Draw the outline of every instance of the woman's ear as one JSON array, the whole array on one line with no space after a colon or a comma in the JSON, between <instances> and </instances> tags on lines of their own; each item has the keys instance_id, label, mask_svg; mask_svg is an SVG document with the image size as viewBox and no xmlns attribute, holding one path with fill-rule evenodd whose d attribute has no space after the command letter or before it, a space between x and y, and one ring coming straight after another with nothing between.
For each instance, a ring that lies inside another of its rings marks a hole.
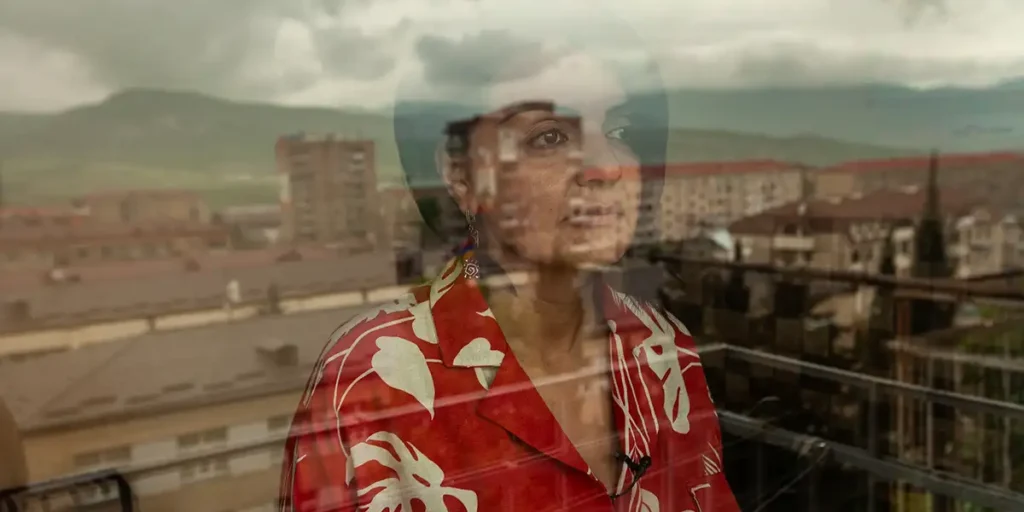
<instances>
[{"instance_id":1,"label":"woman's ear","mask_svg":"<svg viewBox=\"0 0 1024 512\"><path fill-rule=\"evenodd\" d=\"M439 172L450 195L462 211L467 214L475 213L477 205L466 169L462 166L452 166L452 160L447 150L445 141L441 141L436 150L435 159Z\"/></svg>"}]
</instances>

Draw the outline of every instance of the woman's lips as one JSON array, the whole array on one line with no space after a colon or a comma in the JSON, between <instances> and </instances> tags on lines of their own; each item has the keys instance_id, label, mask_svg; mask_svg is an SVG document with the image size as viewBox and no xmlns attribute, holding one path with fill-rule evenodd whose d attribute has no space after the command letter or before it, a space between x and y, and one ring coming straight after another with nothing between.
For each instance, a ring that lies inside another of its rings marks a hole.
<instances>
[{"instance_id":1,"label":"woman's lips","mask_svg":"<svg viewBox=\"0 0 1024 512\"><path fill-rule=\"evenodd\" d=\"M613 205L591 205L584 207L574 207L572 211L561 220L564 222L583 227L603 226L614 225L624 218L624 212L620 207Z\"/></svg>"}]
</instances>

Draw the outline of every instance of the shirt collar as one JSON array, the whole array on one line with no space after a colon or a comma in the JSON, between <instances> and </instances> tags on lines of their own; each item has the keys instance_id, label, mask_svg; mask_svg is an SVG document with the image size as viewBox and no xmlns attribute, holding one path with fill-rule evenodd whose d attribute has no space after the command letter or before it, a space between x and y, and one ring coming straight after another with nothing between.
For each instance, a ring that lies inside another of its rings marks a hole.
<instances>
[{"instance_id":1,"label":"shirt collar","mask_svg":"<svg viewBox=\"0 0 1024 512\"><path fill-rule=\"evenodd\" d=\"M477 280L467 278L464 274L464 263L461 258L453 258L431 283L428 301L441 355L442 362L448 367L469 367L500 366L502 357L497 354L506 352L505 342L491 310L479 289Z\"/></svg>"},{"instance_id":2,"label":"shirt collar","mask_svg":"<svg viewBox=\"0 0 1024 512\"><path fill-rule=\"evenodd\" d=\"M430 285L428 302L443 364L448 367L475 368L484 393L478 404L478 413L501 426L518 439L578 470L587 472L586 465L550 417L544 414L522 414L523 410L546 411L546 406L513 356L476 279L466 279L462 258L453 258ZM623 403L615 411L615 423L622 436L621 451L635 460L649 455L656 444L659 419L653 405L662 403L661 382L656 375L628 362L640 348L647 333L652 333L637 315L645 306L601 283L596 285L599 291L598 311L613 329L609 338L614 389L612 394ZM641 389L648 390L642 404L637 392Z\"/></svg>"}]
</instances>

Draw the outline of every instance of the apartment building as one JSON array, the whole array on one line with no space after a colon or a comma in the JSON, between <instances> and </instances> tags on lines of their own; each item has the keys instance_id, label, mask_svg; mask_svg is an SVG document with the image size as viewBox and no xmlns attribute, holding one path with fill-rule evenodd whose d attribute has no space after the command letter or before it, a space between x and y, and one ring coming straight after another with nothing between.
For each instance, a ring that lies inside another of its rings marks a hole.
<instances>
[{"instance_id":1,"label":"apartment building","mask_svg":"<svg viewBox=\"0 0 1024 512\"><path fill-rule=\"evenodd\" d=\"M985 198L985 205L1012 212L1019 209L1019 192L1024 186L1024 153L1002 152L1003 153L945 154L935 155L938 165L942 170L938 178L938 185L944 189L971 190L979 197ZM817 198L840 197L856 194L866 195L881 190L912 186L925 187L927 182L927 171L932 157L924 155L917 157L852 161L836 166L817 170L813 173L814 193Z\"/></svg>"},{"instance_id":2,"label":"apartment building","mask_svg":"<svg viewBox=\"0 0 1024 512\"><path fill-rule=\"evenodd\" d=\"M59 206L55 207L0 207L0 230L12 228L29 228L40 227L45 228L74 225L79 225L88 220L88 215L69 206Z\"/></svg>"},{"instance_id":3,"label":"apartment building","mask_svg":"<svg viewBox=\"0 0 1024 512\"><path fill-rule=\"evenodd\" d=\"M228 226L232 231L232 242L235 247L248 249L268 247L277 243L281 224L281 204L251 204L224 208L216 214L219 221Z\"/></svg>"},{"instance_id":4,"label":"apartment building","mask_svg":"<svg viewBox=\"0 0 1024 512\"><path fill-rule=\"evenodd\" d=\"M662 239L668 241L679 241L698 235L702 226L726 224L735 220L799 199L807 193L805 182L806 169L798 164L768 160L729 162L671 164L667 165L660 214L660 225Z\"/></svg>"},{"instance_id":5,"label":"apartment building","mask_svg":"<svg viewBox=\"0 0 1024 512\"><path fill-rule=\"evenodd\" d=\"M354 250L366 250L380 245L384 247L390 245L378 239L382 236L375 164L374 142L369 140L351 140L329 135L318 137L300 133L279 138L275 147L277 167L281 182L280 198L282 221L280 239L282 243L314 242L348 248Z\"/></svg>"},{"instance_id":6,"label":"apartment building","mask_svg":"<svg viewBox=\"0 0 1024 512\"><path fill-rule=\"evenodd\" d=\"M2 437L8 444L0 448L6 460L23 454L29 483L114 468L127 477L143 511L211 510L228 511L275 510L283 443L306 382L332 330L367 306L358 307L275 316L149 334L19 362L0 362L0 399L6 404L19 435ZM84 506L114 498L115 489L86 487L77 491L77 505ZM225 454L196 459L212 452Z\"/></svg>"},{"instance_id":7,"label":"apartment building","mask_svg":"<svg viewBox=\"0 0 1024 512\"><path fill-rule=\"evenodd\" d=\"M45 208L0 208L0 270L22 270L30 272L98 262L126 262L203 254L210 250L231 248L228 226L214 221L207 204L197 192L183 190L129 190L94 193L77 197L69 205Z\"/></svg>"},{"instance_id":8,"label":"apartment building","mask_svg":"<svg viewBox=\"0 0 1024 512\"><path fill-rule=\"evenodd\" d=\"M1004 213L994 208L980 206L958 220L950 241L950 255L960 261L958 277L972 277L996 274L1005 270L1024 268L1024 237L1019 219L1016 215Z\"/></svg>"},{"instance_id":9,"label":"apartment building","mask_svg":"<svg viewBox=\"0 0 1024 512\"><path fill-rule=\"evenodd\" d=\"M925 193L914 187L901 190L883 190L871 194L792 203L734 222L729 230L742 241L748 260L779 265L806 265L819 268L874 271L878 268L885 239L892 229L897 275L908 275L913 258L915 226L924 205ZM945 216L947 253L954 265L955 277L967 277L989 275L1024 266L1024 243L1019 222L1015 216L1000 213L961 191L947 189L941 194L940 209Z\"/></svg>"},{"instance_id":10,"label":"apartment building","mask_svg":"<svg viewBox=\"0 0 1024 512\"><path fill-rule=\"evenodd\" d=\"M211 210L198 192L185 190L152 189L150 190L123 190L98 192L77 197L72 200L72 206L75 211L88 216L90 223L105 224L179 224L183 223L206 224L211 221Z\"/></svg>"},{"instance_id":11,"label":"apartment building","mask_svg":"<svg viewBox=\"0 0 1024 512\"><path fill-rule=\"evenodd\" d=\"M180 260L147 261L129 265L111 263L69 268L60 282L45 278L44 274L0 272L0 361L8 357L19 359L140 335L147 332L245 320L268 309L272 288L280 299L289 303L285 311L307 308L340 307L359 300L362 291L397 285L395 255L386 251L342 256L323 248L305 247L297 249L270 249L207 255L185 263Z\"/></svg>"},{"instance_id":12,"label":"apartment building","mask_svg":"<svg viewBox=\"0 0 1024 512\"><path fill-rule=\"evenodd\" d=\"M0 269L19 269L27 271L58 268L100 262L128 262L140 260L190 256L204 253L210 250L230 248L229 231L226 226L189 224L175 225L151 225L138 227L112 224L104 225L85 224L60 226L5 228L0 230Z\"/></svg>"}]
</instances>

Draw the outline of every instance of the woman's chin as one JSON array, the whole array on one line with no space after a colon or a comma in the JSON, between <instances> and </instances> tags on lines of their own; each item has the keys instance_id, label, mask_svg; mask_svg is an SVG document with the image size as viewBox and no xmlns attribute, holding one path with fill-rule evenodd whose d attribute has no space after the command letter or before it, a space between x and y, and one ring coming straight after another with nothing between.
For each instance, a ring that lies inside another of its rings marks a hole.
<instances>
[{"instance_id":1,"label":"woman's chin","mask_svg":"<svg viewBox=\"0 0 1024 512\"><path fill-rule=\"evenodd\" d=\"M610 265L619 261L624 255L624 244L614 243L592 244L580 244L564 248L562 255L566 262L578 267Z\"/></svg>"}]
</instances>

